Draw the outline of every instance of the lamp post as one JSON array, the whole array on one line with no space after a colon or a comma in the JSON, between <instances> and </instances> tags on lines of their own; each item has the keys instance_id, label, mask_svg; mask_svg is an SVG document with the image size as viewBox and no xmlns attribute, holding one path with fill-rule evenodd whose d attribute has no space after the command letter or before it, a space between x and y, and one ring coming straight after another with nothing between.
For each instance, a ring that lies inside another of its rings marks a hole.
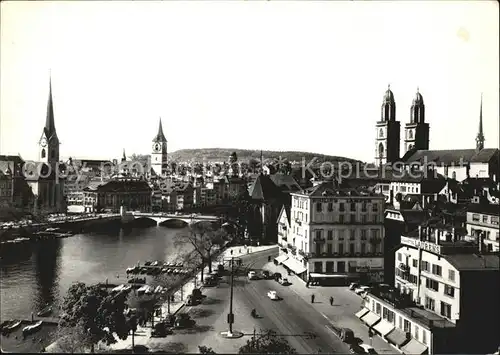
<instances>
[{"instance_id":1,"label":"lamp post","mask_svg":"<svg viewBox=\"0 0 500 355\"><path fill-rule=\"evenodd\" d=\"M234 281L234 257L232 257L231 259L231 263L230 296L230 307L229 312L227 316L227 320L229 327L228 331L221 332L221 336L228 338L234 339L235 338L239 338L243 336L243 333L236 331L233 329L234 317L233 309Z\"/></svg>"}]
</instances>

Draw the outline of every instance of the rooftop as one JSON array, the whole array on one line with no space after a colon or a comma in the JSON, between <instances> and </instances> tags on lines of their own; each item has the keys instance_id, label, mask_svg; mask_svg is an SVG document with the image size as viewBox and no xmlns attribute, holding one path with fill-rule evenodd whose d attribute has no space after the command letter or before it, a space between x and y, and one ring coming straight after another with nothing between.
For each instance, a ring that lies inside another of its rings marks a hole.
<instances>
[{"instance_id":1,"label":"rooftop","mask_svg":"<svg viewBox=\"0 0 500 355\"><path fill-rule=\"evenodd\" d=\"M333 181L329 182L323 182L317 185L312 187L296 193L297 194L306 195L312 197L332 197L336 196L341 197L374 197L381 198L385 200L385 196L374 192L370 189L365 187L359 187L355 188L347 187L340 187Z\"/></svg>"},{"instance_id":2,"label":"rooftop","mask_svg":"<svg viewBox=\"0 0 500 355\"><path fill-rule=\"evenodd\" d=\"M496 216L500 216L500 207L499 205L489 204L469 204L467 207L467 212L476 213L486 214Z\"/></svg>"},{"instance_id":3,"label":"rooftop","mask_svg":"<svg viewBox=\"0 0 500 355\"><path fill-rule=\"evenodd\" d=\"M479 151L472 149L441 150L422 150L410 151L401 159L407 163L433 163L447 165L453 164L457 165L462 163L465 164L469 162L474 163L489 163L493 157L498 154L499 150L495 148L486 148Z\"/></svg>"}]
</instances>

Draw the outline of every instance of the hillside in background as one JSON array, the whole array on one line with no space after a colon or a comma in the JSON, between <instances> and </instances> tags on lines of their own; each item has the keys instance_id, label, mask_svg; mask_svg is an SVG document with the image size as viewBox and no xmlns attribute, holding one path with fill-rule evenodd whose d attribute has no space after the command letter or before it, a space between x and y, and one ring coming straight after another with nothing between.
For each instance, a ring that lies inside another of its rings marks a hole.
<instances>
[{"instance_id":1,"label":"hillside in background","mask_svg":"<svg viewBox=\"0 0 500 355\"><path fill-rule=\"evenodd\" d=\"M261 150L252 150L221 148L203 148L201 149L182 149L169 154L169 160L178 162L187 161L195 161L202 162L203 160L216 162L228 161L230 155L235 151L239 161L247 161L251 159L260 160L261 154ZM291 162L295 162L302 163L303 158L308 164L313 158L317 158L316 162L322 162L327 161L331 162L340 161L346 161L355 162L359 160L348 158L307 152L293 151L269 151L263 150L262 155L264 161L278 159L285 159Z\"/></svg>"}]
</instances>

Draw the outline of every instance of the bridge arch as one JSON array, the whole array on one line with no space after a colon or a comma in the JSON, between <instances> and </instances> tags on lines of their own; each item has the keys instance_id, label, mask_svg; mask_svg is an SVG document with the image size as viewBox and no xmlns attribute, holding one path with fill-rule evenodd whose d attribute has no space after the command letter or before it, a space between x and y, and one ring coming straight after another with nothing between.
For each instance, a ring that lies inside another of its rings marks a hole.
<instances>
[{"instance_id":1,"label":"bridge arch","mask_svg":"<svg viewBox=\"0 0 500 355\"><path fill-rule=\"evenodd\" d=\"M158 218L158 225L163 226L175 225L178 226L186 227L189 225L190 221L182 218Z\"/></svg>"}]
</instances>

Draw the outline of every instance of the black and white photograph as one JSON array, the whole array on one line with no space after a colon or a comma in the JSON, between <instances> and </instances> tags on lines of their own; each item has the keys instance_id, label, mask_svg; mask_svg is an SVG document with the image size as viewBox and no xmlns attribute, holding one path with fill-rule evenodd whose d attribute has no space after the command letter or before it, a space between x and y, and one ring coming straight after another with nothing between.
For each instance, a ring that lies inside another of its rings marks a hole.
<instances>
[{"instance_id":1,"label":"black and white photograph","mask_svg":"<svg viewBox=\"0 0 500 355\"><path fill-rule=\"evenodd\" d=\"M500 113L499 1L488 0L450 1L305 0L25 1L7 0L0 3L0 347L1 353L321 354L500 354Z\"/></svg>"}]
</instances>

